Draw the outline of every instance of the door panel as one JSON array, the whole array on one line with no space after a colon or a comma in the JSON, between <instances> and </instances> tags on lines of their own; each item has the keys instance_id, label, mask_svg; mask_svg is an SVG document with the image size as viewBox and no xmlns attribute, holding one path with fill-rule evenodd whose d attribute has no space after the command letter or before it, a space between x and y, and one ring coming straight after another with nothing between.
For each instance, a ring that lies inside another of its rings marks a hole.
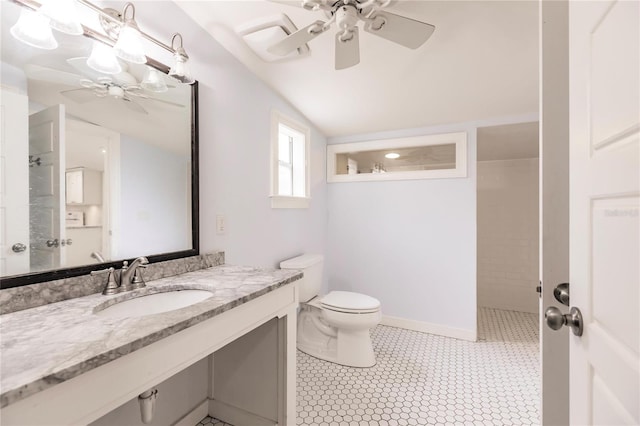
<instances>
[{"instance_id":1,"label":"door panel","mask_svg":"<svg viewBox=\"0 0 640 426\"><path fill-rule=\"evenodd\" d=\"M640 2L634 1L570 2L570 55L571 243L571 304L581 309L584 317L584 336L570 338L571 382L570 411L572 424L640 424L640 274L638 268L640 253L640 83Z\"/></svg>"},{"instance_id":2,"label":"door panel","mask_svg":"<svg viewBox=\"0 0 640 426\"><path fill-rule=\"evenodd\" d=\"M5 276L25 273L29 272L29 249L17 253L12 247L16 243L29 245L29 202L28 193L29 189L28 172L29 168L28 153L28 124L26 119L28 112L28 98L25 94L3 87L0 92L0 275Z\"/></svg>"},{"instance_id":3,"label":"door panel","mask_svg":"<svg viewBox=\"0 0 640 426\"><path fill-rule=\"evenodd\" d=\"M29 168L30 236L30 263L31 271L42 271L57 268L64 264L65 250L64 246L47 246L47 241L60 240L65 239L64 213L65 205L64 197L65 145L65 114L64 105L58 105L33 114L29 118L29 155L39 159L39 164Z\"/></svg>"}]
</instances>

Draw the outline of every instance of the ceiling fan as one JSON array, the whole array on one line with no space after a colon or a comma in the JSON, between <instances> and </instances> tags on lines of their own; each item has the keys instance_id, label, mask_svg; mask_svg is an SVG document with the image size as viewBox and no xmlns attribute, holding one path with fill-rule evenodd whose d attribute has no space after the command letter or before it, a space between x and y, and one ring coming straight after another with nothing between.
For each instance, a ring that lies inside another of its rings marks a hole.
<instances>
[{"instance_id":1,"label":"ceiling fan","mask_svg":"<svg viewBox=\"0 0 640 426\"><path fill-rule=\"evenodd\" d=\"M326 31L335 23L338 29L335 38L335 70L348 68L360 63L359 44L359 31L358 22L363 21L365 31L406 47L413 49L420 47L431 36L435 29L433 25L382 10L390 4L392 0L301 0L301 6L305 9L312 11L323 10L329 19L325 21L318 20L304 28L300 29L267 49L270 53L285 56L289 54Z\"/></svg>"},{"instance_id":2,"label":"ceiling fan","mask_svg":"<svg viewBox=\"0 0 640 426\"><path fill-rule=\"evenodd\" d=\"M144 114L148 114L147 110L137 101L143 99L157 102L173 106L184 107L184 105L152 97L147 94L135 77L124 69L122 72L112 75L104 75L90 68L87 64L87 58L80 57L68 59L67 62L84 76L78 80L81 88L62 91L61 94L77 102L82 103L91 101L100 98L110 97L119 100L123 101L126 107L136 112Z\"/></svg>"},{"instance_id":3,"label":"ceiling fan","mask_svg":"<svg viewBox=\"0 0 640 426\"><path fill-rule=\"evenodd\" d=\"M88 66L86 57L78 57L65 60L78 74L71 73L54 68L32 64L25 65L25 70L29 78L63 84L69 86L80 86L79 88L66 90L59 92L64 96L78 103L84 103L101 99L113 99L122 101L127 108L140 114L149 114L139 100L149 101L174 107L184 108L185 105L153 97L153 91L149 92L144 86L132 73L127 71L126 65L123 65L123 72L111 75L99 73ZM166 89L175 88L174 86L167 84Z\"/></svg>"}]
</instances>

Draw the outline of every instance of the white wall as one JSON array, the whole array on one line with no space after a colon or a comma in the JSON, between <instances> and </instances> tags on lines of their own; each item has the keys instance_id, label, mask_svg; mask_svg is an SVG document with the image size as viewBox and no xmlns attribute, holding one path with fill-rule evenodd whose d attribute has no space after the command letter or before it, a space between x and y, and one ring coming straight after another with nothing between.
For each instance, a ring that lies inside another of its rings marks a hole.
<instances>
[{"instance_id":1,"label":"white wall","mask_svg":"<svg viewBox=\"0 0 640 426\"><path fill-rule=\"evenodd\" d=\"M478 306L538 313L538 296L535 289L538 284L539 270L539 255L538 172L539 162L537 158L495 161L482 161L477 163L477 195L478 259L477 266L478 288Z\"/></svg>"},{"instance_id":2,"label":"white wall","mask_svg":"<svg viewBox=\"0 0 640 426\"><path fill-rule=\"evenodd\" d=\"M359 292L373 296L381 301L383 315L426 323L426 330L476 340L476 291L475 200L476 126L472 123L463 124L330 139L329 144L461 131L468 131L468 176L464 178L370 182L336 183L328 185L329 223L328 269L330 288Z\"/></svg>"},{"instance_id":3,"label":"white wall","mask_svg":"<svg viewBox=\"0 0 640 426\"><path fill-rule=\"evenodd\" d=\"M120 163L121 181L119 206L120 216L119 221L120 225L117 253L114 258L124 258L137 256L141 253L156 254L182 250L190 247L190 220L190 210L186 204L185 181L189 181L188 170L188 158L145 143L125 135L121 135L120 152ZM162 191L149 191L148 188L162 188ZM185 236L189 237L187 242Z\"/></svg>"}]
</instances>

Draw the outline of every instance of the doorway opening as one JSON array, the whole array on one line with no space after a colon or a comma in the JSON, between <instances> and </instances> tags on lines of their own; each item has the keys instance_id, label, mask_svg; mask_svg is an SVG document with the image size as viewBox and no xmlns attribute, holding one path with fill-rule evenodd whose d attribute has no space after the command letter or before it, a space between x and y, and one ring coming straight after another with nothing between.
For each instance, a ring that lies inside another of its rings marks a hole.
<instances>
[{"instance_id":1,"label":"doorway opening","mask_svg":"<svg viewBox=\"0 0 640 426\"><path fill-rule=\"evenodd\" d=\"M539 174L538 122L533 122L478 128L477 194L477 259L478 307L530 313L538 317L538 295L536 291L539 281Z\"/></svg>"}]
</instances>

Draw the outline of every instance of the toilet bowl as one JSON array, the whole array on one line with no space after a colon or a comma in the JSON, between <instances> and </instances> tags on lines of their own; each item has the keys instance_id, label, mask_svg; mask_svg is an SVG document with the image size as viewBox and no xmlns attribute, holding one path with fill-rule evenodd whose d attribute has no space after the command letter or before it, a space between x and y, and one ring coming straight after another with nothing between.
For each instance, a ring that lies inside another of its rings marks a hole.
<instances>
[{"instance_id":1,"label":"toilet bowl","mask_svg":"<svg viewBox=\"0 0 640 426\"><path fill-rule=\"evenodd\" d=\"M298 283L300 306L297 325L297 346L299 350L315 357L346 366L361 367L370 367L375 365L375 356L369 330L381 321L380 301L364 294L342 291L332 291L323 296L318 296L322 281L322 270L323 258L319 255L304 255L281 262L280 267L284 269L301 269L305 275Z\"/></svg>"}]
</instances>

